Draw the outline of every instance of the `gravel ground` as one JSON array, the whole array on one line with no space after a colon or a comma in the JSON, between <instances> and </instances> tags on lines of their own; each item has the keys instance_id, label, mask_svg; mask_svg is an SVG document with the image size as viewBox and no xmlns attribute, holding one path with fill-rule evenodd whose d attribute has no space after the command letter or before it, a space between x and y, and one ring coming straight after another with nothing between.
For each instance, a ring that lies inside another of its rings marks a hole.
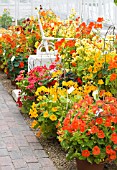
<instances>
[{"instance_id":1,"label":"gravel ground","mask_svg":"<svg viewBox=\"0 0 117 170\"><path fill-rule=\"evenodd\" d=\"M45 139L42 135L39 139L40 142L46 152L52 160L57 168L59 170L76 170L76 167L75 160L71 161L66 161L65 155L67 154L62 150L62 149L58 142L58 141L50 139L49 140ZM10 95L11 95L13 89L15 89L15 86L12 85L11 82L4 73L0 71L0 81L3 85ZM109 167L105 168L103 169L105 170L117 170L117 166L112 164L110 165L106 165ZM23 115L25 120L30 127L30 125L31 121L28 116L24 115ZM35 131L34 132L35 134Z\"/></svg>"}]
</instances>

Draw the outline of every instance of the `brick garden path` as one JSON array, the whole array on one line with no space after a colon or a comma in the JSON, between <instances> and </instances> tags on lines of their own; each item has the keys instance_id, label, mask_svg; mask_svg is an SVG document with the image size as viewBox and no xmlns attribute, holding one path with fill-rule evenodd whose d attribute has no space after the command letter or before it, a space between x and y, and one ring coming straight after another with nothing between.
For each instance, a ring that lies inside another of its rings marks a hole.
<instances>
[{"instance_id":1,"label":"brick garden path","mask_svg":"<svg viewBox=\"0 0 117 170\"><path fill-rule=\"evenodd\" d=\"M37 138L36 138L34 134L24 120L11 96L9 95L2 85L1 83L0 86L0 170L57 170L53 163L48 157L48 156L43 149Z\"/></svg>"}]
</instances>

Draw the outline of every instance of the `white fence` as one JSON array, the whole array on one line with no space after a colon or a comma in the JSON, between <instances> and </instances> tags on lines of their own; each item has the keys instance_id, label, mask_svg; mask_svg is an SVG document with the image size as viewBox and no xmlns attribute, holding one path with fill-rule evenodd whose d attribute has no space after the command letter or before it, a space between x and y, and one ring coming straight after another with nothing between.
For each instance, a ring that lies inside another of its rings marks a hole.
<instances>
[{"instance_id":1,"label":"white fence","mask_svg":"<svg viewBox=\"0 0 117 170\"><path fill-rule=\"evenodd\" d=\"M95 20L99 17L104 17L104 19L108 22L106 23L117 25L117 7L114 3L113 0L72 0L74 1L68 0L0 0L0 15L2 15L4 8L6 8L10 10L11 16L13 16L14 19L19 19L28 17L32 15L36 16L36 14L35 7L39 7L41 4L44 9L50 9L50 8L58 15L62 18L68 18L66 17L70 14L71 8L74 8L76 10L77 14L77 16L81 16L82 19L87 22L91 20Z\"/></svg>"}]
</instances>

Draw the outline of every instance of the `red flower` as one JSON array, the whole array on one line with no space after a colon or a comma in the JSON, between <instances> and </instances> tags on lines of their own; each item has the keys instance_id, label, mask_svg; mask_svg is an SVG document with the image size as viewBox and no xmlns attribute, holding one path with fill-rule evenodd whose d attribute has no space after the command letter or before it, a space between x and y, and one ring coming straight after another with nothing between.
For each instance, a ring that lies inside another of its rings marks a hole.
<instances>
[{"instance_id":1,"label":"red flower","mask_svg":"<svg viewBox=\"0 0 117 170\"><path fill-rule=\"evenodd\" d=\"M116 151L115 151L111 149L110 156L109 158L112 160L115 160L116 158Z\"/></svg>"},{"instance_id":2,"label":"red flower","mask_svg":"<svg viewBox=\"0 0 117 170\"><path fill-rule=\"evenodd\" d=\"M80 120L75 117L74 118L71 124L71 129L74 131L78 130L78 129L80 126Z\"/></svg>"},{"instance_id":3,"label":"red flower","mask_svg":"<svg viewBox=\"0 0 117 170\"><path fill-rule=\"evenodd\" d=\"M87 150L83 150L82 152L82 156L85 157L89 157L90 156L90 152Z\"/></svg>"},{"instance_id":4,"label":"red flower","mask_svg":"<svg viewBox=\"0 0 117 170\"><path fill-rule=\"evenodd\" d=\"M97 20L97 22L101 22L105 20L104 19L103 17L101 18L100 16Z\"/></svg>"},{"instance_id":5,"label":"red flower","mask_svg":"<svg viewBox=\"0 0 117 170\"><path fill-rule=\"evenodd\" d=\"M109 154L111 153L111 147L112 146L108 145L106 147L106 153Z\"/></svg>"},{"instance_id":6,"label":"red flower","mask_svg":"<svg viewBox=\"0 0 117 170\"><path fill-rule=\"evenodd\" d=\"M60 59L58 53L56 56L55 62L58 62Z\"/></svg>"},{"instance_id":7,"label":"red flower","mask_svg":"<svg viewBox=\"0 0 117 170\"><path fill-rule=\"evenodd\" d=\"M65 47L68 47L66 46L70 47L74 47L75 45L75 41L73 40L69 40L68 42L67 40Z\"/></svg>"},{"instance_id":8,"label":"red flower","mask_svg":"<svg viewBox=\"0 0 117 170\"><path fill-rule=\"evenodd\" d=\"M91 129L91 133L94 134L94 133L98 133L99 131L98 127L94 125Z\"/></svg>"},{"instance_id":9,"label":"red flower","mask_svg":"<svg viewBox=\"0 0 117 170\"><path fill-rule=\"evenodd\" d=\"M52 70L56 68L56 63L54 62L52 63L51 64L49 67L50 70Z\"/></svg>"},{"instance_id":10,"label":"red flower","mask_svg":"<svg viewBox=\"0 0 117 170\"><path fill-rule=\"evenodd\" d=\"M67 116L64 120L63 125L64 123L64 126L68 125L70 122L70 118L68 117Z\"/></svg>"},{"instance_id":11,"label":"red flower","mask_svg":"<svg viewBox=\"0 0 117 170\"><path fill-rule=\"evenodd\" d=\"M107 118L105 124L106 127L110 127L111 125L111 119L109 118Z\"/></svg>"},{"instance_id":12,"label":"red flower","mask_svg":"<svg viewBox=\"0 0 117 170\"><path fill-rule=\"evenodd\" d=\"M18 99L16 103L19 107L22 107L21 97L18 97Z\"/></svg>"},{"instance_id":13,"label":"red flower","mask_svg":"<svg viewBox=\"0 0 117 170\"><path fill-rule=\"evenodd\" d=\"M73 62L71 63L73 67L76 67L77 66L76 62Z\"/></svg>"},{"instance_id":14,"label":"red flower","mask_svg":"<svg viewBox=\"0 0 117 170\"><path fill-rule=\"evenodd\" d=\"M117 133L113 133L111 136L111 142L112 140L114 144L117 144Z\"/></svg>"},{"instance_id":15,"label":"red flower","mask_svg":"<svg viewBox=\"0 0 117 170\"><path fill-rule=\"evenodd\" d=\"M117 76L117 74L116 73L112 73L110 77L110 81L112 81L116 80Z\"/></svg>"},{"instance_id":16,"label":"red flower","mask_svg":"<svg viewBox=\"0 0 117 170\"><path fill-rule=\"evenodd\" d=\"M103 123L103 119L100 117L101 118L97 118L96 121L97 124L102 124Z\"/></svg>"},{"instance_id":17,"label":"red flower","mask_svg":"<svg viewBox=\"0 0 117 170\"><path fill-rule=\"evenodd\" d=\"M82 81L78 76L77 81L79 85L82 85Z\"/></svg>"},{"instance_id":18,"label":"red flower","mask_svg":"<svg viewBox=\"0 0 117 170\"><path fill-rule=\"evenodd\" d=\"M93 155L99 155L100 153L100 148L97 146L96 146L92 149L93 153L92 151Z\"/></svg>"},{"instance_id":19,"label":"red flower","mask_svg":"<svg viewBox=\"0 0 117 170\"><path fill-rule=\"evenodd\" d=\"M19 68L24 68L24 62L23 61L19 63Z\"/></svg>"},{"instance_id":20,"label":"red flower","mask_svg":"<svg viewBox=\"0 0 117 170\"><path fill-rule=\"evenodd\" d=\"M75 53L76 51L75 50L71 50L70 53L71 54Z\"/></svg>"},{"instance_id":21,"label":"red flower","mask_svg":"<svg viewBox=\"0 0 117 170\"><path fill-rule=\"evenodd\" d=\"M101 28L102 30L102 24L95 24L94 28Z\"/></svg>"},{"instance_id":22,"label":"red flower","mask_svg":"<svg viewBox=\"0 0 117 170\"><path fill-rule=\"evenodd\" d=\"M103 139L105 136L104 132L101 130L98 132L98 138L99 138Z\"/></svg>"}]
</instances>

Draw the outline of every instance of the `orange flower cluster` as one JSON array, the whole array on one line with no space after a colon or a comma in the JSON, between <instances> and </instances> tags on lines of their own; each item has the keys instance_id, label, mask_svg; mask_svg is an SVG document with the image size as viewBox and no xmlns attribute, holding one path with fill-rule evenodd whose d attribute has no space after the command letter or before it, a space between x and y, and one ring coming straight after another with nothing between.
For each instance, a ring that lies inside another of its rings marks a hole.
<instances>
[{"instance_id":1,"label":"orange flower cluster","mask_svg":"<svg viewBox=\"0 0 117 170\"><path fill-rule=\"evenodd\" d=\"M73 139L74 144L72 146L68 146L73 148L77 151L75 152L81 153L82 159L86 159L93 156L94 158L94 162L96 161L95 156L101 161L102 157L101 156L103 153L104 155L103 159L112 161L116 159L117 159L117 146L115 149L115 145L117 145L117 131L116 127L117 123L117 99L113 97L107 97L106 96L104 100L97 100L95 103L92 98L93 97L87 96L86 96L82 99L80 99L78 103L74 103L74 104L71 110L70 109L60 128L60 132L59 130L57 131L62 133L57 133L60 135L63 146L66 144L66 146L71 145Z\"/></svg>"}]
</instances>

